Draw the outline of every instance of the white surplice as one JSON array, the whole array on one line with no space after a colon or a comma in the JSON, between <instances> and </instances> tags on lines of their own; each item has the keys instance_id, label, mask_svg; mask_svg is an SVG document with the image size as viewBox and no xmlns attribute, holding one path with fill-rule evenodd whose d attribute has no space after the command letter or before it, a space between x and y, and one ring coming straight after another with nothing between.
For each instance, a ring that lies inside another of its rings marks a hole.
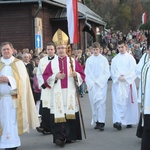
<instances>
[{"instance_id":1,"label":"white surplice","mask_svg":"<svg viewBox=\"0 0 150 150\"><path fill-rule=\"evenodd\" d=\"M87 59L86 64L85 71L86 77L85 81L86 79L87 88L88 86L89 100L91 105L92 113L92 120L91 124L93 125L96 121L97 122L105 123L106 109L106 104L105 106L106 101L107 87L107 83L108 79L110 76L109 66L108 61L105 57L100 54L97 56L95 56L93 55Z\"/></svg>"},{"instance_id":2,"label":"white surplice","mask_svg":"<svg viewBox=\"0 0 150 150\"><path fill-rule=\"evenodd\" d=\"M14 147L18 147L21 145L19 136L18 135L18 131L16 110L16 106L14 100L12 100L11 93L17 93L17 87L15 79L13 76L13 73L11 67L8 65L13 62L14 58L15 57L10 57L12 58L5 60L7 59L1 59L2 61L5 65L1 72L0 71L0 76L2 75L7 76L11 85L10 87L8 84L9 83L0 83L0 123L3 130L2 132L2 136L0 136L0 148L7 148Z\"/></svg>"},{"instance_id":3,"label":"white surplice","mask_svg":"<svg viewBox=\"0 0 150 150\"><path fill-rule=\"evenodd\" d=\"M137 96L137 92L135 82L134 80L136 79L135 68L136 64L135 60L132 55L126 52L125 54L120 54L122 53L117 54L112 60L111 67L111 76L113 81L112 86L112 96L113 114L113 123L118 122L122 123L124 125L133 124L137 124L138 122L138 111ZM117 79L122 75L124 75L125 81L122 82Z\"/></svg>"},{"instance_id":4,"label":"white surplice","mask_svg":"<svg viewBox=\"0 0 150 150\"><path fill-rule=\"evenodd\" d=\"M36 73L38 81L39 87L40 89L43 83L44 84L43 76L42 75L47 65L49 64L50 60L48 59L48 55L46 56L41 59L40 60L39 64L38 65L37 73ZM50 98L51 92L50 88L44 88L46 89L41 89L41 93L42 107L50 108ZM59 56L55 55L54 59L58 59L56 58Z\"/></svg>"}]
</instances>

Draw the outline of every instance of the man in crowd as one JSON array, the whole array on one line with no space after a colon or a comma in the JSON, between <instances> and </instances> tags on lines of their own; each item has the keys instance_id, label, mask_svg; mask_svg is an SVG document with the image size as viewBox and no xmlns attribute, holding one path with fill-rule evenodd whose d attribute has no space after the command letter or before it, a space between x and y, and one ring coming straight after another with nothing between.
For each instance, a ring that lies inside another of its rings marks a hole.
<instances>
[{"instance_id":1,"label":"man in crowd","mask_svg":"<svg viewBox=\"0 0 150 150\"><path fill-rule=\"evenodd\" d=\"M5 42L1 44L1 50L2 56L0 60L0 125L1 123L0 129L1 133L0 138L0 148L5 148L5 150L16 150L21 144L19 135L24 133L25 132L29 132L29 127L34 128L39 124L39 122L32 93L28 74L26 70L25 66L21 60L16 59L13 55L13 45L9 42Z\"/></svg>"},{"instance_id":2,"label":"man in crowd","mask_svg":"<svg viewBox=\"0 0 150 150\"><path fill-rule=\"evenodd\" d=\"M34 67L33 64L30 63L30 58L29 53L24 53L22 57L24 58L22 58L28 73L30 81L32 92L33 90L33 75L34 77L33 71Z\"/></svg>"},{"instance_id":3,"label":"man in crowd","mask_svg":"<svg viewBox=\"0 0 150 150\"><path fill-rule=\"evenodd\" d=\"M140 50L139 44L134 44L133 50L133 54L137 64L138 64L139 61L142 56L142 50Z\"/></svg>"},{"instance_id":4,"label":"man in crowd","mask_svg":"<svg viewBox=\"0 0 150 150\"><path fill-rule=\"evenodd\" d=\"M44 134L44 135L49 134L51 133L50 126L50 100L49 102L50 94L50 88L45 86L44 84L44 80L42 75L45 69L49 62L55 58L56 60L57 56L56 54L55 56L55 47L53 43L48 43L46 47L47 56L43 57L40 61L38 65L37 75L39 87L42 89L41 94L41 101L42 99L41 108L40 114L42 115L41 122L40 126L36 128L38 132L40 132Z\"/></svg>"},{"instance_id":5,"label":"man in crowd","mask_svg":"<svg viewBox=\"0 0 150 150\"><path fill-rule=\"evenodd\" d=\"M79 111L79 107L76 94L76 87L75 83L76 81L79 87L80 86L84 80L85 76L82 68L76 60L68 57L67 54L67 47L68 39L67 35L61 30L59 28L55 34L54 33L53 41L55 44L58 57L57 59L53 59L48 65L45 70L43 74L44 81L46 86L50 88L51 88L50 108L51 110L50 114L51 122L51 130L53 135L54 141L55 144L61 147L63 147L66 142L70 142L73 140L82 140L80 122ZM73 64L73 68L71 67ZM72 61L69 60L71 59ZM74 81L75 78L75 82Z\"/></svg>"},{"instance_id":6,"label":"man in crowd","mask_svg":"<svg viewBox=\"0 0 150 150\"><path fill-rule=\"evenodd\" d=\"M113 114L113 126L119 130L123 129L122 128L122 125L126 125L127 128L131 128L132 126L132 124L137 124L138 120L138 111L137 96L137 92L134 80L136 79L135 68L136 63L135 60L131 54L127 53L127 47L125 42L123 41L119 41L118 43L118 47L119 53L112 59L111 68L111 75L113 83L112 84L112 94Z\"/></svg>"},{"instance_id":7,"label":"man in crowd","mask_svg":"<svg viewBox=\"0 0 150 150\"><path fill-rule=\"evenodd\" d=\"M108 79L110 76L109 65L108 61L105 57L100 54L100 44L96 42L94 43L93 44L93 55L87 59L86 64L85 70L86 78L86 83L88 88L89 94L89 98L92 110L92 126L95 122L96 124L95 129L99 129L101 131L105 130L104 129L105 124L106 108L106 101L107 87L107 83Z\"/></svg>"}]
</instances>

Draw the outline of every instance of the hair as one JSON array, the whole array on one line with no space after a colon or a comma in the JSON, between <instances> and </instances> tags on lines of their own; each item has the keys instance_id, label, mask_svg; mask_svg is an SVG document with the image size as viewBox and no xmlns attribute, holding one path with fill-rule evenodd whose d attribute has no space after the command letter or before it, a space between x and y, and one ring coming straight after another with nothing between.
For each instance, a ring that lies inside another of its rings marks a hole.
<instances>
[{"instance_id":1,"label":"hair","mask_svg":"<svg viewBox=\"0 0 150 150\"><path fill-rule=\"evenodd\" d=\"M120 41L118 41L118 45L124 44L125 46L127 44L126 41L122 40Z\"/></svg>"},{"instance_id":2,"label":"hair","mask_svg":"<svg viewBox=\"0 0 150 150\"><path fill-rule=\"evenodd\" d=\"M89 46L89 49L93 49L93 46Z\"/></svg>"},{"instance_id":3,"label":"hair","mask_svg":"<svg viewBox=\"0 0 150 150\"><path fill-rule=\"evenodd\" d=\"M39 56L37 56L33 57L34 62L35 61L38 60L40 60Z\"/></svg>"},{"instance_id":4,"label":"hair","mask_svg":"<svg viewBox=\"0 0 150 150\"><path fill-rule=\"evenodd\" d=\"M14 48L11 42L4 42L2 43L1 44L0 49L2 49L2 47L8 44L13 50Z\"/></svg>"},{"instance_id":5,"label":"hair","mask_svg":"<svg viewBox=\"0 0 150 150\"><path fill-rule=\"evenodd\" d=\"M31 58L35 60L40 59L39 56L40 55L32 55L34 56Z\"/></svg>"},{"instance_id":6,"label":"hair","mask_svg":"<svg viewBox=\"0 0 150 150\"><path fill-rule=\"evenodd\" d=\"M23 58L26 56L30 57L29 54L30 53L25 53L22 55L22 59Z\"/></svg>"},{"instance_id":7,"label":"hair","mask_svg":"<svg viewBox=\"0 0 150 150\"><path fill-rule=\"evenodd\" d=\"M100 48L100 44L98 42L94 42L92 46L94 48Z\"/></svg>"},{"instance_id":8,"label":"hair","mask_svg":"<svg viewBox=\"0 0 150 150\"><path fill-rule=\"evenodd\" d=\"M46 48L48 46L54 46L55 49L55 46L53 42L49 42L46 44Z\"/></svg>"},{"instance_id":9,"label":"hair","mask_svg":"<svg viewBox=\"0 0 150 150\"><path fill-rule=\"evenodd\" d=\"M43 54L45 53L41 52L39 58L40 56L40 59L46 56L48 54Z\"/></svg>"},{"instance_id":10,"label":"hair","mask_svg":"<svg viewBox=\"0 0 150 150\"><path fill-rule=\"evenodd\" d=\"M20 59L21 60L22 60L22 56L17 56L16 58Z\"/></svg>"},{"instance_id":11,"label":"hair","mask_svg":"<svg viewBox=\"0 0 150 150\"><path fill-rule=\"evenodd\" d=\"M41 52L39 54L42 52L46 51L46 49L44 47Z\"/></svg>"}]
</instances>

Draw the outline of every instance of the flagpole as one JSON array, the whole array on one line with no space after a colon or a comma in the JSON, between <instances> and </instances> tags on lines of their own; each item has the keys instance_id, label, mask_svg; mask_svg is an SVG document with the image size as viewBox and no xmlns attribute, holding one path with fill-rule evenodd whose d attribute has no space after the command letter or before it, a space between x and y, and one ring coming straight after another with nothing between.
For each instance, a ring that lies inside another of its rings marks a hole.
<instances>
[{"instance_id":1,"label":"flagpole","mask_svg":"<svg viewBox=\"0 0 150 150\"><path fill-rule=\"evenodd\" d=\"M74 78L74 83L76 91L76 94L78 102L80 115L83 129L83 131L85 139L86 139L85 125L84 124L82 112L80 100L78 92L78 87L76 81L77 81L76 77L72 77ZM73 44L70 44L70 51L71 51L69 56L68 54L70 62L71 66L72 72L74 71L73 67L72 56L71 58Z\"/></svg>"},{"instance_id":2,"label":"flagpole","mask_svg":"<svg viewBox=\"0 0 150 150\"><path fill-rule=\"evenodd\" d=\"M70 55L68 55L69 57L72 71L74 71L73 66L71 55L72 51L73 44L77 44L78 42L78 1L76 0L67 0L66 6L67 8L67 16L68 26L68 30L70 41ZM78 87L76 83L76 77L74 77L74 82L76 89L76 95L78 100L79 108L80 115L83 129L85 139L86 139L86 135L84 123L83 119L81 106L79 97L78 92Z\"/></svg>"}]
</instances>

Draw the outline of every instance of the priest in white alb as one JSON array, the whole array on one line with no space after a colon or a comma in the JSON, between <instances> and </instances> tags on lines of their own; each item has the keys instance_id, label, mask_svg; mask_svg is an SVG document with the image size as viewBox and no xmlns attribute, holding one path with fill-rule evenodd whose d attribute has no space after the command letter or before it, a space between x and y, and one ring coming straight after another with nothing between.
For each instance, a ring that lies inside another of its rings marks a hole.
<instances>
[{"instance_id":1,"label":"priest in white alb","mask_svg":"<svg viewBox=\"0 0 150 150\"><path fill-rule=\"evenodd\" d=\"M39 125L39 122L32 93L28 74L27 73L24 63L20 60L16 59L13 55L12 57L13 51L13 45L9 42L5 42L1 44L1 50L2 56L0 59L0 148L6 149L4 150L16 150L21 144L19 135L29 131L29 128L34 128Z\"/></svg>"},{"instance_id":2,"label":"priest in white alb","mask_svg":"<svg viewBox=\"0 0 150 150\"><path fill-rule=\"evenodd\" d=\"M113 125L116 129L120 130L122 129L122 125L126 125L127 128L131 128L133 124L137 124L138 120L138 109L137 96L137 92L135 82L136 77L137 77L135 73L135 68L136 64L135 60L132 55L127 52L127 46L125 42L123 41L119 41L118 43L118 47L119 53L112 59L111 68L112 86L112 95L113 115Z\"/></svg>"},{"instance_id":3,"label":"priest in white alb","mask_svg":"<svg viewBox=\"0 0 150 150\"><path fill-rule=\"evenodd\" d=\"M91 105L92 113L92 125L96 124L95 128L93 129L98 129L103 132L105 124L106 109L106 105L107 87L107 83L108 79L110 76L109 65L108 61L105 57L100 54L100 45L98 42L94 42L96 43L93 43L93 55L88 58L86 62L85 68L86 82L88 89L89 96L89 100Z\"/></svg>"}]
</instances>

